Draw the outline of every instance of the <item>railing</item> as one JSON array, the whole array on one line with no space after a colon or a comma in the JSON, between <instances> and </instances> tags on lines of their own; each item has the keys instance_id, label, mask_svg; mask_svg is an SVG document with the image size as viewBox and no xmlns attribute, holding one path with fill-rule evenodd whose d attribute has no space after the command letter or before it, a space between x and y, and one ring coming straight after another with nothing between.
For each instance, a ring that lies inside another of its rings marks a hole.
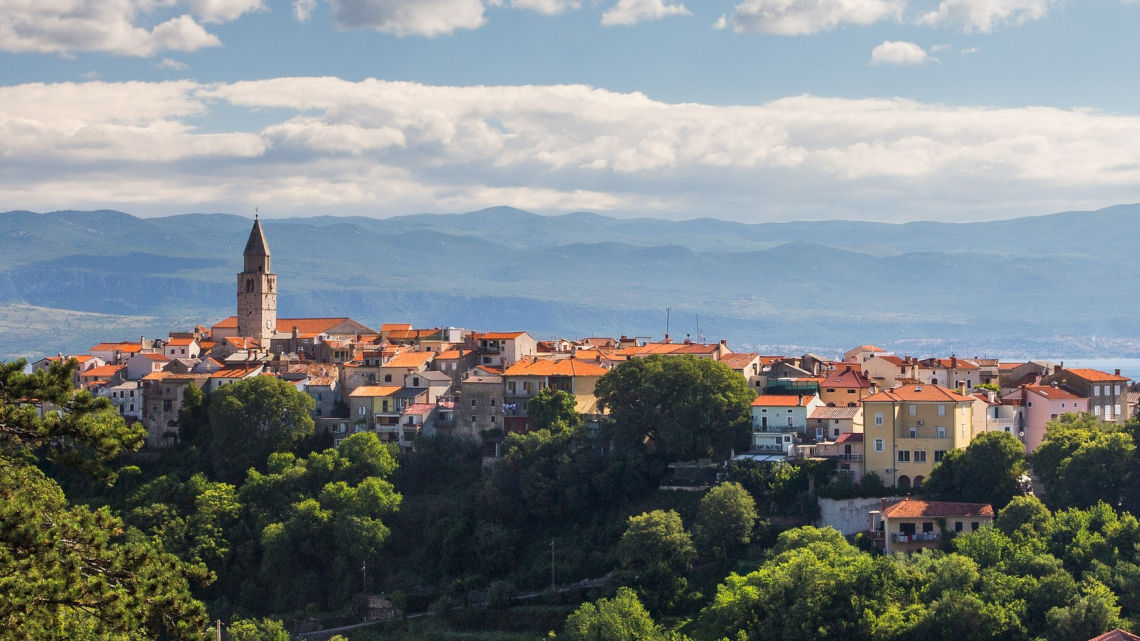
<instances>
[{"instance_id":1,"label":"railing","mask_svg":"<svg viewBox=\"0 0 1140 641\"><path fill-rule=\"evenodd\" d=\"M760 444L754 444L751 449L752 452L771 452L787 454L789 446L783 446Z\"/></svg>"},{"instance_id":2,"label":"railing","mask_svg":"<svg viewBox=\"0 0 1140 641\"><path fill-rule=\"evenodd\" d=\"M909 534L899 533L891 533L891 541L897 543L905 543L931 541L935 541L940 540L941 536L939 532L924 532L920 533Z\"/></svg>"},{"instance_id":3,"label":"railing","mask_svg":"<svg viewBox=\"0 0 1140 641\"><path fill-rule=\"evenodd\" d=\"M779 433L800 432L802 433L806 431L806 426L801 425L797 426L781 425L775 425L769 424L768 426L764 427L753 425L753 433Z\"/></svg>"},{"instance_id":4,"label":"railing","mask_svg":"<svg viewBox=\"0 0 1140 641\"><path fill-rule=\"evenodd\" d=\"M864 455L860 454L850 454L829 452L825 450L823 451L817 448L815 452L815 456L830 458L840 461L853 462L860 462L864 460Z\"/></svg>"}]
</instances>

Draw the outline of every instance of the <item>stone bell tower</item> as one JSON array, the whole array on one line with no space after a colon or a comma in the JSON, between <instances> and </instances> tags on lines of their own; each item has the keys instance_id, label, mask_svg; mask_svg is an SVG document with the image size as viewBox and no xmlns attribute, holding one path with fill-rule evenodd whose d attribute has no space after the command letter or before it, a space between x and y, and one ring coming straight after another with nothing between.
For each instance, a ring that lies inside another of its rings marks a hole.
<instances>
[{"instance_id":1,"label":"stone bell tower","mask_svg":"<svg viewBox=\"0 0 1140 641\"><path fill-rule=\"evenodd\" d=\"M271 272L269 248L257 215L244 251L244 271L237 275L237 314L238 336L260 339L264 348L269 348L268 340L276 333L277 314L276 291L276 275Z\"/></svg>"}]
</instances>

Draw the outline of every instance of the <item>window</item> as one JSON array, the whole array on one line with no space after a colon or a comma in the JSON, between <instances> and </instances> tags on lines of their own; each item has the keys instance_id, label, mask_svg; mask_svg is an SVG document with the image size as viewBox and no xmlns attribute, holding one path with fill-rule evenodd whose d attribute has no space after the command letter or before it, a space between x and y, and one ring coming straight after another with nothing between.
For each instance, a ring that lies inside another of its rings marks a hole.
<instances>
[{"instance_id":1,"label":"window","mask_svg":"<svg viewBox=\"0 0 1140 641\"><path fill-rule=\"evenodd\" d=\"M1113 394L1118 396L1119 394L1120 396L1120 385L1114 385L1114 390Z\"/></svg>"},{"instance_id":2,"label":"window","mask_svg":"<svg viewBox=\"0 0 1140 641\"><path fill-rule=\"evenodd\" d=\"M1101 390L1100 386L1094 386L1093 389L1093 395L1100 395L1101 391L1099 390Z\"/></svg>"},{"instance_id":3,"label":"window","mask_svg":"<svg viewBox=\"0 0 1140 641\"><path fill-rule=\"evenodd\" d=\"M412 383L413 381L413 387L419 387L420 385L420 380L418 377L414 377Z\"/></svg>"},{"instance_id":4,"label":"window","mask_svg":"<svg viewBox=\"0 0 1140 641\"><path fill-rule=\"evenodd\" d=\"M382 401L382 412L388 412L389 410L389 401L386 399Z\"/></svg>"},{"instance_id":5,"label":"window","mask_svg":"<svg viewBox=\"0 0 1140 641\"><path fill-rule=\"evenodd\" d=\"M490 418L490 422L493 424L497 423L496 422L496 418L495 416L491 416Z\"/></svg>"},{"instance_id":6,"label":"window","mask_svg":"<svg viewBox=\"0 0 1140 641\"><path fill-rule=\"evenodd\" d=\"M384 378L384 382L392 382L392 376L391 374L387 374Z\"/></svg>"},{"instance_id":7,"label":"window","mask_svg":"<svg viewBox=\"0 0 1140 641\"><path fill-rule=\"evenodd\" d=\"M1100 406L1096 406L1095 408L1094 406L1094 414L1099 416L1101 413L1101 408Z\"/></svg>"},{"instance_id":8,"label":"window","mask_svg":"<svg viewBox=\"0 0 1140 641\"><path fill-rule=\"evenodd\" d=\"M496 401L495 399L491 399L490 401L490 405L491 407L495 407L496 405Z\"/></svg>"},{"instance_id":9,"label":"window","mask_svg":"<svg viewBox=\"0 0 1140 641\"><path fill-rule=\"evenodd\" d=\"M917 428L913 426L909 428L909 437L912 438L917 438Z\"/></svg>"},{"instance_id":10,"label":"window","mask_svg":"<svg viewBox=\"0 0 1140 641\"><path fill-rule=\"evenodd\" d=\"M514 381L509 381L507 385L508 389L509 392L514 393L515 391L515 385L516 385Z\"/></svg>"},{"instance_id":11,"label":"window","mask_svg":"<svg viewBox=\"0 0 1140 641\"><path fill-rule=\"evenodd\" d=\"M323 400L323 396L322 394L318 394L317 397L317 401L319 402Z\"/></svg>"},{"instance_id":12,"label":"window","mask_svg":"<svg viewBox=\"0 0 1140 641\"><path fill-rule=\"evenodd\" d=\"M927 452L924 450L915 450L913 453L913 461L917 463L927 463Z\"/></svg>"},{"instance_id":13,"label":"window","mask_svg":"<svg viewBox=\"0 0 1140 641\"><path fill-rule=\"evenodd\" d=\"M909 405L908 410L910 416L916 416L917 412L917 406L913 404Z\"/></svg>"},{"instance_id":14,"label":"window","mask_svg":"<svg viewBox=\"0 0 1140 641\"><path fill-rule=\"evenodd\" d=\"M472 424L476 423L476 416L471 414L470 421Z\"/></svg>"},{"instance_id":15,"label":"window","mask_svg":"<svg viewBox=\"0 0 1140 641\"><path fill-rule=\"evenodd\" d=\"M874 423L876 426L880 426L884 425L883 413L876 413L874 419Z\"/></svg>"},{"instance_id":16,"label":"window","mask_svg":"<svg viewBox=\"0 0 1140 641\"><path fill-rule=\"evenodd\" d=\"M359 374L354 374L353 378L353 382L356 383L360 382L359 381Z\"/></svg>"},{"instance_id":17,"label":"window","mask_svg":"<svg viewBox=\"0 0 1140 641\"><path fill-rule=\"evenodd\" d=\"M847 392L850 395L854 395L856 392L856 390L854 389L848 389Z\"/></svg>"},{"instance_id":18,"label":"window","mask_svg":"<svg viewBox=\"0 0 1140 641\"><path fill-rule=\"evenodd\" d=\"M1114 405L1114 414L1118 415L1119 417L1120 411L1120 406L1121 405L1118 404Z\"/></svg>"},{"instance_id":19,"label":"window","mask_svg":"<svg viewBox=\"0 0 1140 641\"><path fill-rule=\"evenodd\" d=\"M962 532L964 528L963 526L964 526L963 522L959 521L958 521L956 522L955 523L955 532Z\"/></svg>"},{"instance_id":20,"label":"window","mask_svg":"<svg viewBox=\"0 0 1140 641\"><path fill-rule=\"evenodd\" d=\"M835 393L837 389L833 388L828 388L827 391L829 393Z\"/></svg>"},{"instance_id":21,"label":"window","mask_svg":"<svg viewBox=\"0 0 1140 641\"><path fill-rule=\"evenodd\" d=\"M922 533L932 533L934 530L934 522L923 522L922 525Z\"/></svg>"},{"instance_id":22,"label":"window","mask_svg":"<svg viewBox=\"0 0 1140 641\"><path fill-rule=\"evenodd\" d=\"M937 412L939 416L945 416L946 414L946 406L941 404L937 406Z\"/></svg>"},{"instance_id":23,"label":"window","mask_svg":"<svg viewBox=\"0 0 1140 641\"><path fill-rule=\"evenodd\" d=\"M906 450L901 450L897 452L897 456L898 462L910 462L910 451Z\"/></svg>"},{"instance_id":24,"label":"window","mask_svg":"<svg viewBox=\"0 0 1140 641\"><path fill-rule=\"evenodd\" d=\"M946 429L944 426L941 426L937 427L937 438L946 438Z\"/></svg>"},{"instance_id":25,"label":"window","mask_svg":"<svg viewBox=\"0 0 1140 641\"><path fill-rule=\"evenodd\" d=\"M884 439L874 439L874 451L879 452L883 452L885 448L885 443Z\"/></svg>"},{"instance_id":26,"label":"window","mask_svg":"<svg viewBox=\"0 0 1140 641\"><path fill-rule=\"evenodd\" d=\"M1033 407L1033 405L1032 401L1028 401L1027 403L1027 407Z\"/></svg>"},{"instance_id":27,"label":"window","mask_svg":"<svg viewBox=\"0 0 1140 641\"><path fill-rule=\"evenodd\" d=\"M945 450L934 450L934 461L937 463L943 460L945 454Z\"/></svg>"},{"instance_id":28,"label":"window","mask_svg":"<svg viewBox=\"0 0 1140 641\"><path fill-rule=\"evenodd\" d=\"M915 524L911 523L899 523L899 532L902 534L911 535L915 534L916 529Z\"/></svg>"},{"instance_id":29,"label":"window","mask_svg":"<svg viewBox=\"0 0 1140 641\"><path fill-rule=\"evenodd\" d=\"M362 416L365 415L365 410L367 409L363 406L358 407L358 414Z\"/></svg>"},{"instance_id":30,"label":"window","mask_svg":"<svg viewBox=\"0 0 1140 641\"><path fill-rule=\"evenodd\" d=\"M980 523L978 522L972 522L971 525L971 531L976 531L980 528Z\"/></svg>"},{"instance_id":31,"label":"window","mask_svg":"<svg viewBox=\"0 0 1140 641\"><path fill-rule=\"evenodd\" d=\"M472 407L476 407L477 403L476 399L472 399L471 401L471 405Z\"/></svg>"}]
</instances>

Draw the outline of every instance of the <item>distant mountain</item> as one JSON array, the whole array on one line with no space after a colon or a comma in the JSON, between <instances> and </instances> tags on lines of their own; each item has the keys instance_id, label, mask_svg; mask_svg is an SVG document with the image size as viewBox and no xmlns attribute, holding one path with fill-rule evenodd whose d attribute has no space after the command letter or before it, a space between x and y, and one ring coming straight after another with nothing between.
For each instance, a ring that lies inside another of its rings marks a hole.
<instances>
[{"instance_id":1,"label":"distant mountain","mask_svg":"<svg viewBox=\"0 0 1140 641\"><path fill-rule=\"evenodd\" d=\"M671 307L673 336L701 333L709 340L724 338L738 348L802 346L830 353L860 341L939 349L1047 354L1051 343L1092 356L1107 350L1140 355L1140 301L1134 294L1140 284L1140 205L1125 205L1092 212L1074 212L996 222L883 224L841 221L747 224L708 219L675 222L651 219L622 220L585 212L550 217L505 207L453 215L417 215L385 219L321 217L263 221L280 281L280 313L285 316L345 314L371 325L386 322L529 330L540 337L610 334L663 335L666 307ZM40 345L14 344L15 335L0 336L0 355L86 350L97 330L103 339L109 317L130 317L122 324L149 328L167 318L213 320L234 313L234 281L251 220L226 214L194 214L145 219L114 211L12 212L0 214L0 327L7 314L39 314L38 327L52 329L50 308L102 315L89 332L70 314L71 329L44 332Z\"/></svg>"}]
</instances>

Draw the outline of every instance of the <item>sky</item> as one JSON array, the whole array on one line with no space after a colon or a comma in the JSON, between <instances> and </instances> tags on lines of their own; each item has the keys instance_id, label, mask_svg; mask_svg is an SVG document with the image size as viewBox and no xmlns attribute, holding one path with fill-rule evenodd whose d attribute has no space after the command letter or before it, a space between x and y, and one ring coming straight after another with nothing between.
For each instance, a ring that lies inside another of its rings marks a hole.
<instances>
[{"instance_id":1,"label":"sky","mask_svg":"<svg viewBox=\"0 0 1140 641\"><path fill-rule=\"evenodd\" d=\"M1140 199L1140 0L0 0L0 210L119 209L140 216L217 211L270 217L464 212L505 204L545 214L590 211L621 217L716 218L753 222L820 219L969 221L1092 209Z\"/></svg>"}]
</instances>

